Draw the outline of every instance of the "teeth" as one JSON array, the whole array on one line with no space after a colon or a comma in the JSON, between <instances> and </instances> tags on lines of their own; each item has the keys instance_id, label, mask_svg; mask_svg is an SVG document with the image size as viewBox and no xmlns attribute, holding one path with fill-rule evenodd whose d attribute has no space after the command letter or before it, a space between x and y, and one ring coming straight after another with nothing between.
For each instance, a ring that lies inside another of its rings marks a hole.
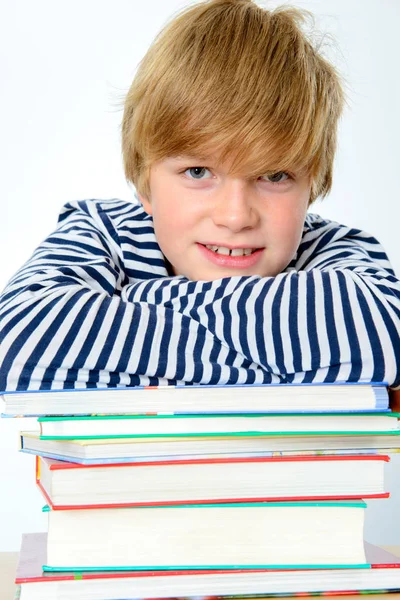
<instances>
[{"instance_id":1,"label":"teeth","mask_svg":"<svg viewBox=\"0 0 400 600\"><path fill-rule=\"evenodd\" d=\"M229 248L225 247L221 247L213 245L206 245L206 247L214 252L219 254L229 256L227 255L236 256L246 256L250 255L253 251L251 248L247 248L241 249L242 248L237 248L230 250Z\"/></svg>"},{"instance_id":2,"label":"teeth","mask_svg":"<svg viewBox=\"0 0 400 600\"><path fill-rule=\"evenodd\" d=\"M240 256L244 255L246 256L251 254L252 252L253 251L249 248L244 248L246 249L232 249L231 251L231 255L234 256Z\"/></svg>"}]
</instances>

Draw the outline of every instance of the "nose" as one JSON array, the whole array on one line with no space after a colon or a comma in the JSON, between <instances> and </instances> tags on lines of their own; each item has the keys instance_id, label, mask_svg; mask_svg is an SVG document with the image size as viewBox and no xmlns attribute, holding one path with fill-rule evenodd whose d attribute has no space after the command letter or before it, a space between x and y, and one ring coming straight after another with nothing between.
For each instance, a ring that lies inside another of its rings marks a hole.
<instances>
[{"instance_id":1,"label":"nose","mask_svg":"<svg viewBox=\"0 0 400 600\"><path fill-rule=\"evenodd\" d=\"M212 219L216 225L225 227L236 233L246 229L250 229L256 226L258 222L258 215L254 196L254 192L248 182L238 179L224 180L224 182L218 191L217 197L213 206Z\"/></svg>"}]
</instances>

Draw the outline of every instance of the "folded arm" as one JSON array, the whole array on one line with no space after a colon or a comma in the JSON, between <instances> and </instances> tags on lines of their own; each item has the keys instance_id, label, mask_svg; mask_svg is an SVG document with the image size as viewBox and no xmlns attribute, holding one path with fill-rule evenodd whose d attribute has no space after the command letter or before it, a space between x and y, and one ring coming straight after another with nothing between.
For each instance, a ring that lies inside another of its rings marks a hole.
<instances>
[{"instance_id":1,"label":"folded arm","mask_svg":"<svg viewBox=\"0 0 400 600\"><path fill-rule=\"evenodd\" d=\"M96 209L89 202L69 205L60 220L59 227L36 251L30 260L9 283L0 300L0 389L24 389L151 384L167 382L226 383L383 380L395 385L400 385L400 286L376 241L357 231L331 225L306 232L294 268L273 278L235 277L209 282L190 282L185 279L168 277L148 223L141 223L141 234L129 240L128 205L116 202L109 210ZM144 280L145 260L133 263L140 277L127 264L132 251L138 256L150 255L150 267Z\"/></svg>"}]
</instances>

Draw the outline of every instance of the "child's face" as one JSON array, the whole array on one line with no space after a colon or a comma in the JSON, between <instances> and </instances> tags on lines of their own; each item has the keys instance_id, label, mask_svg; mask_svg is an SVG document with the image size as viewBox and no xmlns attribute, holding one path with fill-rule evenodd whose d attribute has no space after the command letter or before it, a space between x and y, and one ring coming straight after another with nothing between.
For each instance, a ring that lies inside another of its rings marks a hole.
<instances>
[{"instance_id":1,"label":"child's face","mask_svg":"<svg viewBox=\"0 0 400 600\"><path fill-rule=\"evenodd\" d=\"M145 210L153 216L155 232L161 250L172 266L175 275L182 275L192 280L215 280L223 277L255 275L263 276L274 276L283 271L292 259L300 242L310 194L310 182L308 177L300 174L283 172L261 176L257 179L228 175L228 165L216 163L212 158L187 157L183 156L164 159L153 165L150 172L151 199L141 198Z\"/></svg>"}]
</instances>

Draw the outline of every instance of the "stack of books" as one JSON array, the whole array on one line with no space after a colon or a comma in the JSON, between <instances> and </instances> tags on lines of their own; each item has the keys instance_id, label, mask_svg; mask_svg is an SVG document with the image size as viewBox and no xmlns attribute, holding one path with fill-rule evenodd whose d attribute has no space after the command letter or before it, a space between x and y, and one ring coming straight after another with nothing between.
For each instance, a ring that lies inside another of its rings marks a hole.
<instances>
[{"instance_id":1,"label":"stack of books","mask_svg":"<svg viewBox=\"0 0 400 600\"><path fill-rule=\"evenodd\" d=\"M38 431L21 433L21 451L36 454L36 481L46 499L49 519L48 533L24 535L16 581L21 587L21 600L57 599L102 600L125 598L212 597L372 592L400 590L400 559L363 541L365 499L389 497L384 485L384 466L389 460L387 453L400 447L399 415L389 410L386 386L370 384L283 385L279 386L198 386L50 392L5 393L3 415L39 415Z\"/></svg>"}]
</instances>

